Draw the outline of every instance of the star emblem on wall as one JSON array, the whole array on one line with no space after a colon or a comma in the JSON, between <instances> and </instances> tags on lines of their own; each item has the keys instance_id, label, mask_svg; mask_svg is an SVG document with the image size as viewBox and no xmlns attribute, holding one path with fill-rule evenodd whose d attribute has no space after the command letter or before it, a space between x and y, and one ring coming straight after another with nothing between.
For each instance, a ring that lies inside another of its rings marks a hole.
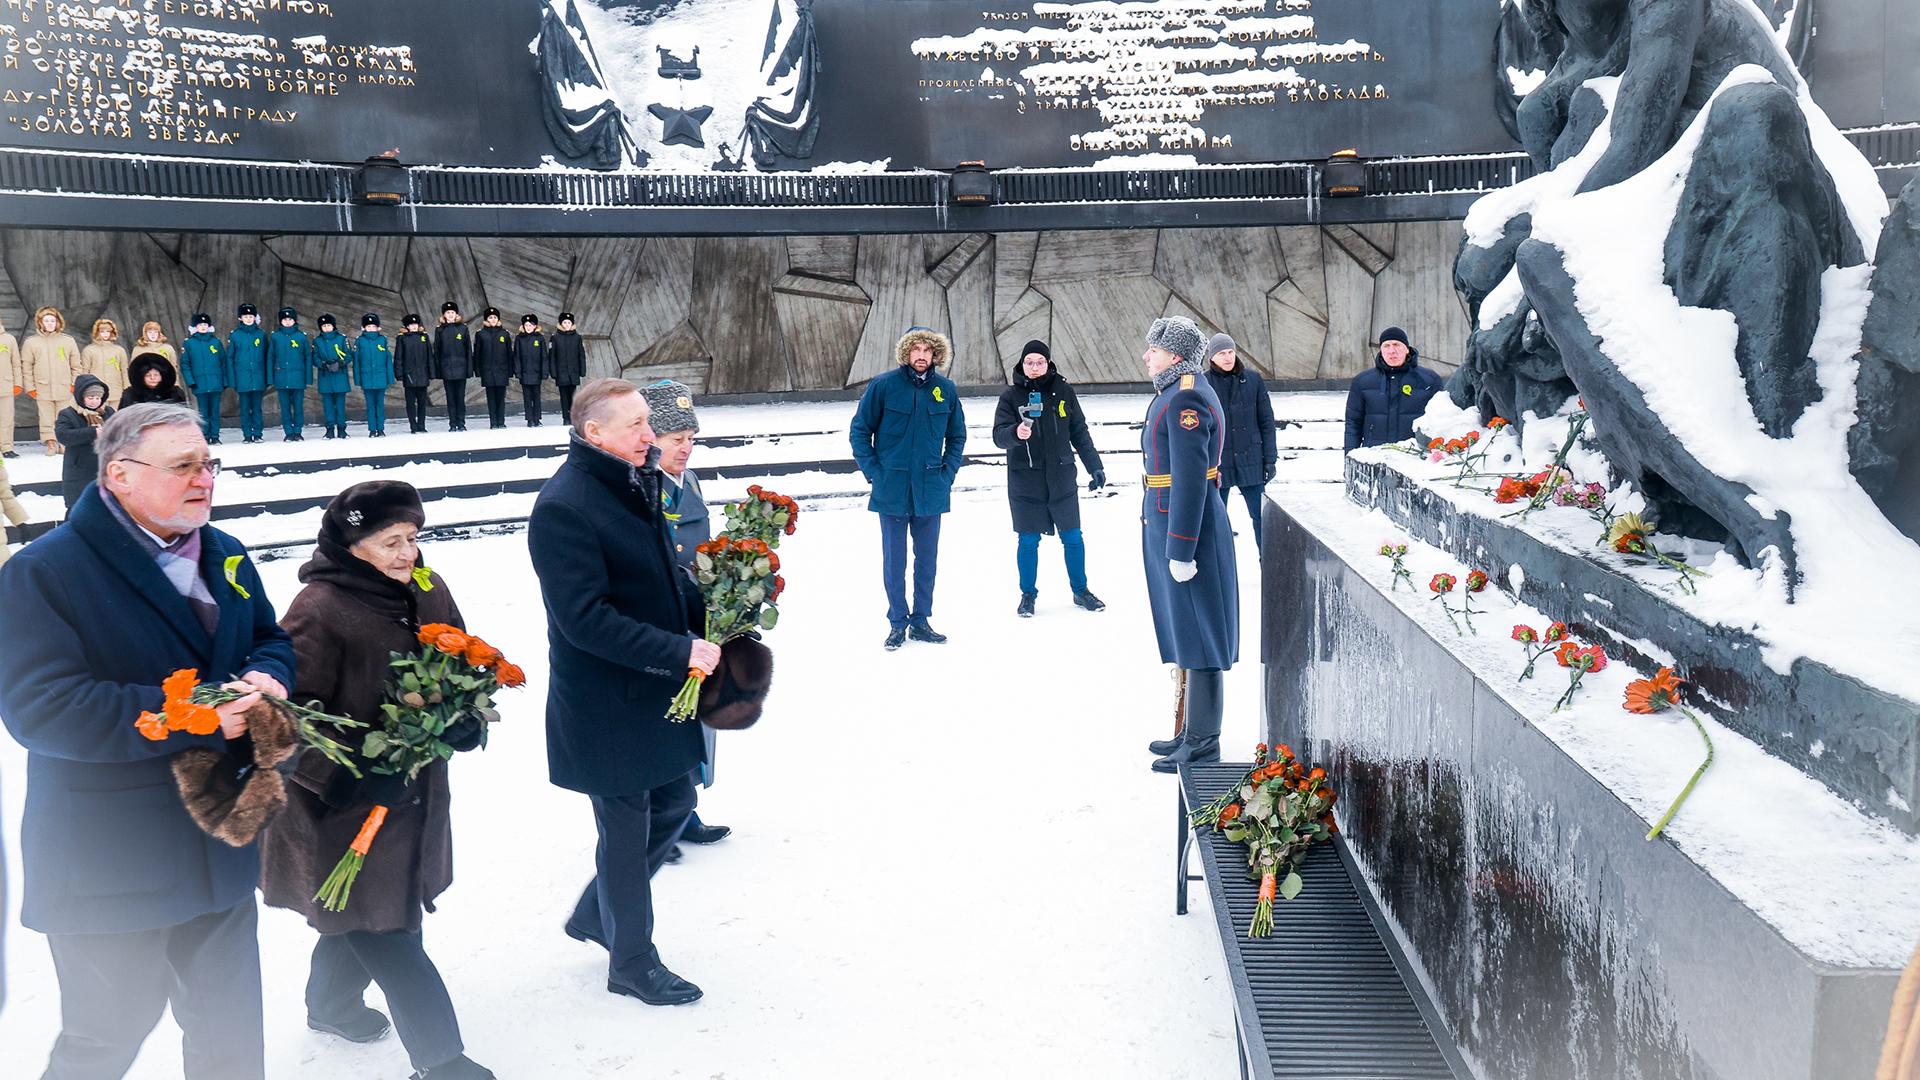
<instances>
[{"instance_id":1,"label":"star emblem on wall","mask_svg":"<svg viewBox=\"0 0 1920 1080\"><path fill-rule=\"evenodd\" d=\"M682 145L704 148L701 126L713 111L712 107L703 105L690 109L680 109L656 103L649 106L648 112L662 121L663 132L661 140L666 145Z\"/></svg>"}]
</instances>

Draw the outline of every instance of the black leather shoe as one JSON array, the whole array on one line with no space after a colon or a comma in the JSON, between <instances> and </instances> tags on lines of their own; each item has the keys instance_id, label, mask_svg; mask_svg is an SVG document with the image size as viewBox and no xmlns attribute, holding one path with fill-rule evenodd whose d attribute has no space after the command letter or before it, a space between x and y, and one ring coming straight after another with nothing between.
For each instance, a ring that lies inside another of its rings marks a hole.
<instances>
[{"instance_id":1,"label":"black leather shoe","mask_svg":"<svg viewBox=\"0 0 1920 1080\"><path fill-rule=\"evenodd\" d=\"M363 1044L377 1041L385 1037L392 1028L387 1016L377 1010L363 1006L360 1013L343 1018L322 1019L309 1015L307 1023L311 1030L331 1034L350 1042Z\"/></svg>"},{"instance_id":2,"label":"black leather shoe","mask_svg":"<svg viewBox=\"0 0 1920 1080\"><path fill-rule=\"evenodd\" d=\"M889 651L895 651L902 647L907 637L907 629L902 627L892 629L884 642L884 648Z\"/></svg>"},{"instance_id":3,"label":"black leather shoe","mask_svg":"<svg viewBox=\"0 0 1920 1080\"><path fill-rule=\"evenodd\" d=\"M1015 613L1021 617L1033 617L1035 613L1035 602L1037 597L1037 593L1027 592L1022 594Z\"/></svg>"},{"instance_id":4,"label":"black leather shoe","mask_svg":"<svg viewBox=\"0 0 1920 1080\"><path fill-rule=\"evenodd\" d=\"M649 1005L668 1006L689 1004L703 997L700 988L676 976L663 965L657 965L632 982L610 976L607 985L610 993L638 998Z\"/></svg>"},{"instance_id":5,"label":"black leather shoe","mask_svg":"<svg viewBox=\"0 0 1920 1080\"><path fill-rule=\"evenodd\" d=\"M412 1080L496 1080L494 1073L472 1061L463 1054L454 1059L428 1069L415 1071L412 1075Z\"/></svg>"},{"instance_id":6,"label":"black leather shoe","mask_svg":"<svg viewBox=\"0 0 1920 1080\"><path fill-rule=\"evenodd\" d=\"M907 633L912 640L935 644L943 644L949 640L947 636L939 633L932 628L927 620L922 619L911 622Z\"/></svg>"},{"instance_id":7,"label":"black leather shoe","mask_svg":"<svg viewBox=\"0 0 1920 1080\"><path fill-rule=\"evenodd\" d=\"M1103 611L1106 606L1100 599L1089 591L1083 590L1074 594L1074 601L1076 605L1091 612Z\"/></svg>"},{"instance_id":8,"label":"black leather shoe","mask_svg":"<svg viewBox=\"0 0 1920 1080\"><path fill-rule=\"evenodd\" d=\"M1149 743L1148 748L1150 753L1157 757L1163 757L1172 753L1182 745L1182 738L1177 737L1166 740L1156 740Z\"/></svg>"},{"instance_id":9,"label":"black leather shoe","mask_svg":"<svg viewBox=\"0 0 1920 1080\"><path fill-rule=\"evenodd\" d=\"M689 826L682 833L682 842L698 845L707 845L716 843L731 834L730 827L703 824L696 826Z\"/></svg>"},{"instance_id":10,"label":"black leather shoe","mask_svg":"<svg viewBox=\"0 0 1920 1080\"><path fill-rule=\"evenodd\" d=\"M598 935L578 928L569 922L564 925L564 930L567 936L577 941L586 942L598 945L603 948L607 948L606 942Z\"/></svg>"},{"instance_id":11,"label":"black leather shoe","mask_svg":"<svg viewBox=\"0 0 1920 1080\"><path fill-rule=\"evenodd\" d=\"M682 861L684 857L684 850L677 844L670 848L664 859L664 863L669 864L676 864Z\"/></svg>"}]
</instances>

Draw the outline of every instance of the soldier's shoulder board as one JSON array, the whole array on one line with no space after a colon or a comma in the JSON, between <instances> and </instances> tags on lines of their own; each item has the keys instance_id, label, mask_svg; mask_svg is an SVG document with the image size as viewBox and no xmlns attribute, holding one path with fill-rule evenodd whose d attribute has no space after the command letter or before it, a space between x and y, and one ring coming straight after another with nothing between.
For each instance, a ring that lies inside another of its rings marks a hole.
<instances>
[{"instance_id":1,"label":"soldier's shoulder board","mask_svg":"<svg viewBox=\"0 0 1920 1080\"><path fill-rule=\"evenodd\" d=\"M1183 375L1180 379L1179 384L1180 390L1191 390L1195 388L1196 382L1196 376L1190 373Z\"/></svg>"}]
</instances>

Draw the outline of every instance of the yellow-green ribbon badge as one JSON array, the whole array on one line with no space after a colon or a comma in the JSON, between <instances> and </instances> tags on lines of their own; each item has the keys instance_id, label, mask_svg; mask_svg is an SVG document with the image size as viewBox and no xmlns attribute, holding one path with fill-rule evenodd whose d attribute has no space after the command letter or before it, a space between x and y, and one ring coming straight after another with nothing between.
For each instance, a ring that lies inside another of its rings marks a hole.
<instances>
[{"instance_id":1,"label":"yellow-green ribbon badge","mask_svg":"<svg viewBox=\"0 0 1920 1080\"><path fill-rule=\"evenodd\" d=\"M1403 384L1401 392L1407 396L1411 396L1412 393L1411 384Z\"/></svg>"},{"instance_id":2,"label":"yellow-green ribbon badge","mask_svg":"<svg viewBox=\"0 0 1920 1080\"><path fill-rule=\"evenodd\" d=\"M234 591L244 600L251 600L250 592L238 583L238 571L246 556L242 555L234 555L226 558L224 562L224 575L227 582Z\"/></svg>"},{"instance_id":3,"label":"yellow-green ribbon badge","mask_svg":"<svg viewBox=\"0 0 1920 1080\"><path fill-rule=\"evenodd\" d=\"M414 583L422 592L431 592L434 587L431 581L431 569L423 565L417 565L411 572L411 576Z\"/></svg>"},{"instance_id":4,"label":"yellow-green ribbon badge","mask_svg":"<svg viewBox=\"0 0 1920 1080\"><path fill-rule=\"evenodd\" d=\"M1063 419L1067 417L1067 409L1065 400L1061 399L1058 403L1058 416Z\"/></svg>"},{"instance_id":5,"label":"yellow-green ribbon badge","mask_svg":"<svg viewBox=\"0 0 1920 1080\"><path fill-rule=\"evenodd\" d=\"M944 400L943 395L942 388L938 386L934 386L932 393L933 399L937 402L941 402Z\"/></svg>"}]
</instances>

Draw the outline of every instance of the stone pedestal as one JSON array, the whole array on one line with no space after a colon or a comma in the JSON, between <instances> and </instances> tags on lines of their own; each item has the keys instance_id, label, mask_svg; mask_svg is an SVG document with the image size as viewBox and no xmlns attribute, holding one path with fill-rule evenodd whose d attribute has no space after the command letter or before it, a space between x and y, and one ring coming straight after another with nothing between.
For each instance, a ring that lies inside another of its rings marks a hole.
<instances>
[{"instance_id":1,"label":"stone pedestal","mask_svg":"<svg viewBox=\"0 0 1920 1080\"><path fill-rule=\"evenodd\" d=\"M1896 973L1834 967L1809 959L1672 844L1645 842L1646 824L1316 534L1312 517L1268 499L1264 512L1263 644L1272 739L1293 743L1310 761L1328 767L1341 794L1341 825L1369 883L1468 1061L1482 1080L1825 1080L1872 1076ZM1782 866L1782 887L1811 887Z\"/></svg>"}]
</instances>

